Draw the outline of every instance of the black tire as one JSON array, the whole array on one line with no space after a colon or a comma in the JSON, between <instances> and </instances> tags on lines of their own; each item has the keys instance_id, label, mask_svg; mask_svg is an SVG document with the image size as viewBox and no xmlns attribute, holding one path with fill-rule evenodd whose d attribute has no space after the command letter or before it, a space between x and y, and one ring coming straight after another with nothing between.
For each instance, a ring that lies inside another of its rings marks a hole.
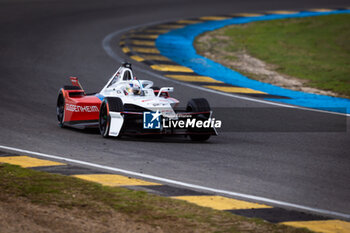
<instances>
[{"instance_id":1,"label":"black tire","mask_svg":"<svg viewBox=\"0 0 350 233\"><path fill-rule=\"evenodd\" d=\"M64 110L65 102L62 91L60 91L57 99L56 109L56 113L58 121L58 125L62 128L64 127L64 112L65 114Z\"/></svg>"},{"instance_id":2,"label":"black tire","mask_svg":"<svg viewBox=\"0 0 350 233\"><path fill-rule=\"evenodd\" d=\"M65 109L64 111L65 104L65 100L61 89L59 92L59 94L57 100L56 109L56 113L58 121L58 125L62 128L64 127L64 121ZM81 88L76 86L66 85L62 88L65 90L81 90Z\"/></svg>"},{"instance_id":3,"label":"black tire","mask_svg":"<svg viewBox=\"0 0 350 233\"><path fill-rule=\"evenodd\" d=\"M208 102L205 98L195 98L197 99L192 99L188 102L186 110L189 112L204 112L209 111L211 110L210 106Z\"/></svg>"},{"instance_id":4,"label":"black tire","mask_svg":"<svg viewBox=\"0 0 350 233\"><path fill-rule=\"evenodd\" d=\"M208 102L205 98L196 98L189 100L189 101L186 108L187 112L207 112L211 110L210 106ZM211 135L209 134L196 134L196 131L192 132L190 130L189 134L190 133L189 135L192 141L205 141L209 139ZM202 118L208 119L209 115L204 115L203 113Z\"/></svg>"},{"instance_id":5,"label":"black tire","mask_svg":"<svg viewBox=\"0 0 350 233\"><path fill-rule=\"evenodd\" d=\"M109 137L110 121L110 116L109 111L118 112L122 112L123 110L123 104L121 99L117 97L106 97L102 102L101 104L99 118L99 127L101 135L106 138ZM121 136L121 132L118 136L119 137Z\"/></svg>"}]
</instances>

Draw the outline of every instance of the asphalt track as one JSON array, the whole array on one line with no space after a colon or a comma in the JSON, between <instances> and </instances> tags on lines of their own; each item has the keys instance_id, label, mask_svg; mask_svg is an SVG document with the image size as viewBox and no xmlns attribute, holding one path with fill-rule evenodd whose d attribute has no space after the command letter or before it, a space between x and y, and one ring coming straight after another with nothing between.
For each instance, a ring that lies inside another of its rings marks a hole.
<instances>
[{"instance_id":1,"label":"asphalt track","mask_svg":"<svg viewBox=\"0 0 350 233\"><path fill-rule=\"evenodd\" d=\"M248 194L346 214L350 214L350 159L349 155L350 147L349 116L345 132L224 132L207 143L193 143L186 139L177 138L161 139L126 138L119 140L106 140L94 132L83 132L76 130L59 128L56 122L55 105L58 89L67 82L70 75L78 76L87 92L99 91L106 81L119 65L102 47L102 41L111 33L147 23L166 21L209 15L225 14L239 12L256 12L270 10L298 10L308 8L336 8L347 6L347 1L272 1L162 1L42 1L1 1L0 14L1 45L0 62L1 81L0 90L1 103L0 108L0 145L9 146L81 160L212 188ZM252 108L271 107L267 104L222 95L193 88L158 78L150 73L144 65L134 63L138 78L154 80L157 86L175 86L174 97L184 102L193 97L206 97L212 106ZM310 114L300 110L293 110L284 115L286 122L298 119L303 122ZM124 57L117 44L118 38L112 38L116 44L114 52L119 57ZM251 125L262 124L257 116L244 124ZM266 122L273 125L274 121Z\"/></svg>"}]
</instances>

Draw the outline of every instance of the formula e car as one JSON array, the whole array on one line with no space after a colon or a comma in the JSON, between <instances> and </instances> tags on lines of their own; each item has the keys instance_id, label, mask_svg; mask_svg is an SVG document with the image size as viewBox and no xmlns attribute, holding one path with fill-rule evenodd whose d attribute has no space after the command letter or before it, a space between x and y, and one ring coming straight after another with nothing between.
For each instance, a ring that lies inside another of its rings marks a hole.
<instances>
[{"instance_id":1,"label":"formula e car","mask_svg":"<svg viewBox=\"0 0 350 233\"><path fill-rule=\"evenodd\" d=\"M100 132L103 137L120 137L123 135L150 135L154 134L163 135L188 135L192 140L199 141L204 141L210 138L211 135L217 135L215 119L211 118L212 113L208 101L203 98L199 98L191 99L188 103L186 109L176 109L179 102L177 99L170 97L169 93L173 91L174 87L166 87L158 88L153 86L153 82L148 80L138 80L133 74L132 68L130 63L124 63L115 73L99 93L90 94L86 94L76 77L70 77L71 85L65 86L59 90L57 101L57 116L59 127L72 127L81 129L88 128L99 128Z\"/></svg>"}]
</instances>

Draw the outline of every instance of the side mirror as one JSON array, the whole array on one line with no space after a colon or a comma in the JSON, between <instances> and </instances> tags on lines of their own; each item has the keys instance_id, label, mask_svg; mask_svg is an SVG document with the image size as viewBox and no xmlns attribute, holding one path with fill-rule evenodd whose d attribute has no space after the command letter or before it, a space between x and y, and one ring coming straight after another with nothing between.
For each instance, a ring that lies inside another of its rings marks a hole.
<instances>
[{"instance_id":1,"label":"side mirror","mask_svg":"<svg viewBox=\"0 0 350 233\"><path fill-rule=\"evenodd\" d=\"M163 92L161 91L166 92L173 92L174 90L174 88L172 87L164 87L160 89L160 92Z\"/></svg>"},{"instance_id":2,"label":"side mirror","mask_svg":"<svg viewBox=\"0 0 350 233\"><path fill-rule=\"evenodd\" d=\"M174 88L172 87L164 87L160 89L157 96L158 98L160 96L162 92L173 92L174 90Z\"/></svg>"}]
</instances>

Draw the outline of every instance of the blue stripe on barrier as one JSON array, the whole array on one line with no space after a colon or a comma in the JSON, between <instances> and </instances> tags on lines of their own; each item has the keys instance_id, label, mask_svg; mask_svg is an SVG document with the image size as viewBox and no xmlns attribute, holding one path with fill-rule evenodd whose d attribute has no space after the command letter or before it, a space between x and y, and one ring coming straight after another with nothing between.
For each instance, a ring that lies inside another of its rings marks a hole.
<instances>
[{"instance_id":1,"label":"blue stripe on barrier","mask_svg":"<svg viewBox=\"0 0 350 233\"><path fill-rule=\"evenodd\" d=\"M245 87L265 92L271 95L276 95L289 97L292 99L266 99L275 102L281 102L305 107L344 113L350 113L350 99L333 97L290 90L269 84L250 79L239 73L211 60L197 54L193 45L195 37L207 31L215 30L228 25L248 23L258 21L291 18L317 16L344 13L350 13L350 10L336 10L328 12L301 12L293 14L283 15L275 14L251 17L240 17L218 21L207 21L203 23L193 24L187 26L183 28L172 30L165 34L160 35L156 41L156 46L162 55L167 57L179 64L190 68L200 75L208 76L220 81L237 86Z\"/></svg>"}]
</instances>

